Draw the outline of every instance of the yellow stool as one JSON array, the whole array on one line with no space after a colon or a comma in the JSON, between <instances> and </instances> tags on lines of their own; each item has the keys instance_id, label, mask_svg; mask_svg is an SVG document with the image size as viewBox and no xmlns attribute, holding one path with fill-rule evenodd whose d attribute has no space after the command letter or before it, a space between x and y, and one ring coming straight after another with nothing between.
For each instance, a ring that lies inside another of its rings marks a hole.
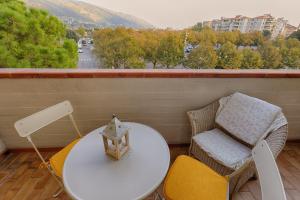
<instances>
[{"instance_id":1,"label":"yellow stool","mask_svg":"<svg viewBox=\"0 0 300 200\"><path fill-rule=\"evenodd\" d=\"M62 178L62 173L65 160L67 156L76 143L80 140L80 138L75 140L69 144L61 150L55 154L49 159L51 167L55 173L55 174L61 178Z\"/></svg>"},{"instance_id":2,"label":"yellow stool","mask_svg":"<svg viewBox=\"0 0 300 200\"><path fill-rule=\"evenodd\" d=\"M164 183L164 195L167 200L224 200L228 199L229 195L229 182L227 177L222 176L218 174L210 168L199 161L191 157L182 155L177 158L170 169Z\"/></svg>"}]
</instances>

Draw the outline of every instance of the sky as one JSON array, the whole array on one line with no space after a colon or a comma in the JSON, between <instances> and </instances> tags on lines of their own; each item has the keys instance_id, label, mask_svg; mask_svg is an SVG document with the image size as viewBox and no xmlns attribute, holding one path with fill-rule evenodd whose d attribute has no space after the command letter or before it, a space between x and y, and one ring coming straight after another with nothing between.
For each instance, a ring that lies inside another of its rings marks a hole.
<instances>
[{"instance_id":1,"label":"sky","mask_svg":"<svg viewBox=\"0 0 300 200\"><path fill-rule=\"evenodd\" d=\"M115 11L126 13L142 19L159 28L166 28L168 27L176 29L188 27L205 20L217 19L221 17L233 17L236 15L245 15L251 17L258 16L264 14L269 13L276 17L283 17L288 20L291 25L298 26L300 22L300 0L81 0L90 3Z\"/></svg>"}]
</instances>

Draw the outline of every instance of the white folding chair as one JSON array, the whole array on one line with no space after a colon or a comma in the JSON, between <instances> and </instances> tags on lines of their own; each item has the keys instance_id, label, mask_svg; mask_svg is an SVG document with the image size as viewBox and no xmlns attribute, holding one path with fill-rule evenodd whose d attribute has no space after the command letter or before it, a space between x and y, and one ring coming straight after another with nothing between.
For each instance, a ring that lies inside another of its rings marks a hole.
<instances>
[{"instance_id":1,"label":"white folding chair","mask_svg":"<svg viewBox=\"0 0 300 200\"><path fill-rule=\"evenodd\" d=\"M47 163L34 143L31 137L32 134L46 126L68 115L80 139L82 137L80 132L72 115L73 109L72 105L69 101L65 101L45 109L15 122L15 127L20 137L26 137L31 144L41 160L42 160L43 165L47 167L47 168L51 174L59 184L60 188L52 197L57 197L63 190L63 184L61 179L62 177L62 169L64 161L67 155L72 148L79 140L79 139L75 140L60 151L51 157Z\"/></svg>"},{"instance_id":2,"label":"white folding chair","mask_svg":"<svg viewBox=\"0 0 300 200\"><path fill-rule=\"evenodd\" d=\"M281 177L274 158L272 153L266 141L264 140L260 142L259 142L252 151L253 159L254 159L259 178L262 194L262 199L265 200L286 200L286 196Z\"/></svg>"}]
</instances>

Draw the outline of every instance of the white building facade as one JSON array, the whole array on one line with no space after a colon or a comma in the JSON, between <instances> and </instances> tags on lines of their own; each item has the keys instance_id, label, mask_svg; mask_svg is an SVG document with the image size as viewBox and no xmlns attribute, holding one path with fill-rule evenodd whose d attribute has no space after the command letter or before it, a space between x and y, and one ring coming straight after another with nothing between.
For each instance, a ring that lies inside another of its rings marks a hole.
<instances>
[{"instance_id":1,"label":"white building facade","mask_svg":"<svg viewBox=\"0 0 300 200\"><path fill-rule=\"evenodd\" d=\"M203 22L203 26L206 26L211 28L216 31L239 31L243 33L258 31L262 32L263 31L270 31L271 33L271 38L275 38L280 35L284 35L284 31L286 26L288 23L288 21L281 18L276 19L276 18L269 14L264 15L252 18L246 17L247 16L237 15L236 17L232 18L226 18L222 17L221 19L216 19L211 21L207 21Z\"/></svg>"}]
</instances>

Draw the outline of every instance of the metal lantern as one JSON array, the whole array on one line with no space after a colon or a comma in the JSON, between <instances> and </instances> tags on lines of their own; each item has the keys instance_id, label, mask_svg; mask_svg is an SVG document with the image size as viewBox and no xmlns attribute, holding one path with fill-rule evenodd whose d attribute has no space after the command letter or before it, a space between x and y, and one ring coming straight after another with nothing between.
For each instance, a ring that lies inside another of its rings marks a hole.
<instances>
[{"instance_id":1,"label":"metal lantern","mask_svg":"<svg viewBox=\"0 0 300 200\"><path fill-rule=\"evenodd\" d=\"M106 154L107 154L118 160L129 150L129 128L126 126L121 122L119 120L114 114L111 122L107 125L102 134L104 146Z\"/></svg>"}]
</instances>

